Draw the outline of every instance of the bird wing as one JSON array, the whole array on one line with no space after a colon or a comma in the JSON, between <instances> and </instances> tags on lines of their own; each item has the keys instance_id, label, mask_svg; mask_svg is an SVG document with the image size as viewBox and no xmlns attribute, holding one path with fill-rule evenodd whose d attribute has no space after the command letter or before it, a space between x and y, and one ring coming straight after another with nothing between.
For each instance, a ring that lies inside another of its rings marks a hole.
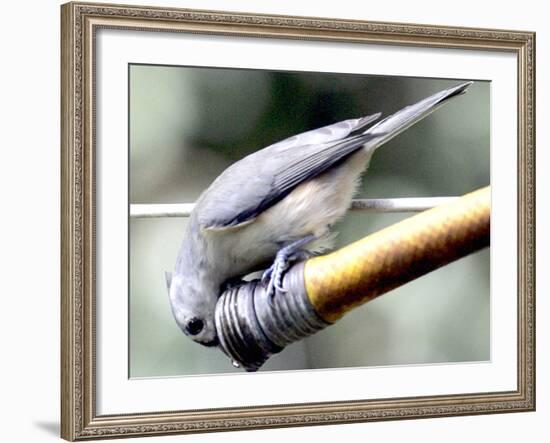
<instances>
[{"instance_id":1,"label":"bird wing","mask_svg":"<svg viewBox=\"0 0 550 443\"><path fill-rule=\"evenodd\" d=\"M294 136L256 152L237 162L220 175L200 198L195 209L199 224L206 229L221 230L245 225L253 221L259 214L285 197L299 184L316 176L327 170L364 146L370 151L375 149L436 110L451 98L463 94L472 82L466 82L439 92L399 111L366 130L367 125L378 118L380 114L345 121Z\"/></svg>"},{"instance_id":2,"label":"bird wing","mask_svg":"<svg viewBox=\"0 0 550 443\"><path fill-rule=\"evenodd\" d=\"M327 170L360 148L366 142L380 134L370 135L362 133L365 127L378 118L380 114L348 120L297 135L267 147L248 156L232 165L217 178L198 201L195 209L199 223L205 229L221 230L245 225L254 220L259 214L285 197L299 184Z\"/></svg>"}]
</instances>

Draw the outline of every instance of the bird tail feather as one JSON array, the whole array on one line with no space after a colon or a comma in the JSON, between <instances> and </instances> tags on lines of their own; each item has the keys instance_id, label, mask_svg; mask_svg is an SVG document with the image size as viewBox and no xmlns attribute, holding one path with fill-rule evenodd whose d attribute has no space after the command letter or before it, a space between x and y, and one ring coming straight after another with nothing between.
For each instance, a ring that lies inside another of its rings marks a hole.
<instances>
[{"instance_id":1,"label":"bird tail feather","mask_svg":"<svg viewBox=\"0 0 550 443\"><path fill-rule=\"evenodd\" d=\"M364 146L366 150L374 150L407 129L433 112L446 103L452 98L463 94L473 82L469 81L453 87L446 89L424 99L412 105L405 107L394 114L387 117L365 131L365 134L380 135L368 141Z\"/></svg>"}]
</instances>

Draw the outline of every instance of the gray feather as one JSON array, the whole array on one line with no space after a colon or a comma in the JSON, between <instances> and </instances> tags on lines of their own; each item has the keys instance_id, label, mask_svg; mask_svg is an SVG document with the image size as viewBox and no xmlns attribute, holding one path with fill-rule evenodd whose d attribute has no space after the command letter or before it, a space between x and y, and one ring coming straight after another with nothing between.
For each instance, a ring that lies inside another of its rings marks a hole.
<instances>
[{"instance_id":1,"label":"gray feather","mask_svg":"<svg viewBox=\"0 0 550 443\"><path fill-rule=\"evenodd\" d=\"M172 273L173 272L165 271L165 277L166 285L169 292L172 280Z\"/></svg>"},{"instance_id":2,"label":"gray feather","mask_svg":"<svg viewBox=\"0 0 550 443\"><path fill-rule=\"evenodd\" d=\"M394 114L382 120L368 129L367 133L380 135L380 139L374 139L374 144L378 147L385 143L435 111L446 103L450 99L465 93L467 89L473 82L470 81L444 90L432 95L421 101L406 107Z\"/></svg>"},{"instance_id":3,"label":"gray feather","mask_svg":"<svg viewBox=\"0 0 550 443\"><path fill-rule=\"evenodd\" d=\"M269 153L278 152L285 152L291 149L312 145L322 145L334 141L342 140L350 134L359 132L363 130L371 123L377 120L381 116L381 112L375 114L355 119L350 119L295 135L269 146L261 151Z\"/></svg>"},{"instance_id":4,"label":"gray feather","mask_svg":"<svg viewBox=\"0 0 550 443\"><path fill-rule=\"evenodd\" d=\"M367 126L378 118L380 114L348 120L296 135L249 155L231 166L219 176L198 200L195 210L198 221L202 228L219 230L248 224L264 211L284 198L298 185L328 170L338 164L363 147L369 150L374 150L412 125L424 118L451 98L465 92L471 81L437 93L415 104L404 108L366 130Z\"/></svg>"},{"instance_id":5,"label":"gray feather","mask_svg":"<svg viewBox=\"0 0 550 443\"><path fill-rule=\"evenodd\" d=\"M198 200L195 210L200 225L207 229L221 229L238 226L249 222L266 209L282 199L300 183L326 170L360 148L374 136L364 134L350 135L361 131L381 115L379 114L344 121L294 136L251 154L226 169L212 184Z\"/></svg>"}]
</instances>

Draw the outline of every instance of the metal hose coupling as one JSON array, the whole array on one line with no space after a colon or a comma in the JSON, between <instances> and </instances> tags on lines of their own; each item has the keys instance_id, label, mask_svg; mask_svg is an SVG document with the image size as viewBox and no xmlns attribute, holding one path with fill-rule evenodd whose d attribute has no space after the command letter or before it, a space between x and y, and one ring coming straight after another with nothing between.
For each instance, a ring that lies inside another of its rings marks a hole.
<instances>
[{"instance_id":1,"label":"metal hose coupling","mask_svg":"<svg viewBox=\"0 0 550 443\"><path fill-rule=\"evenodd\" d=\"M218 301L215 313L215 323L221 350L230 357L235 366L241 366L248 371L257 371L269 357L283 350L286 346L309 336L330 325L316 313L307 296L304 281L303 262L294 266L285 274L282 285L288 292L282 292L276 289L274 294L267 294L267 288L258 279L225 291Z\"/></svg>"},{"instance_id":2,"label":"metal hose coupling","mask_svg":"<svg viewBox=\"0 0 550 443\"><path fill-rule=\"evenodd\" d=\"M215 314L215 322L221 350L230 357L235 365L244 367L247 371L256 371L272 355L281 351L287 345L311 335L335 322L350 310L376 297L460 258L488 246L490 242L490 186L466 195L451 202L423 212L379 231L327 255L316 257L295 265L286 272L282 285L286 292L277 291L272 295L267 294L266 287L257 280L226 290L218 301Z\"/></svg>"}]
</instances>

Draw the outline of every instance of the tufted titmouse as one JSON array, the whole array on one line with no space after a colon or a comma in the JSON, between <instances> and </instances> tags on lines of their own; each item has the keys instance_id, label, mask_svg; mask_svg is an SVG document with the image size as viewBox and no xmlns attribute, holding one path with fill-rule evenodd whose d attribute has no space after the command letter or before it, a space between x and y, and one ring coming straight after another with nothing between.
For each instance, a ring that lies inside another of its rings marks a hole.
<instances>
[{"instance_id":1,"label":"tufted titmouse","mask_svg":"<svg viewBox=\"0 0 550 443\"><path fill-rule=\"evenodd\" d=\"M413 105L404 108L367 129L370 124L379 118L379 114L344 121L296 135L251 154L227 168L200 196L189 219L173 273L166 273L170 303L175 320L184 333L200 344L213 347L218 344L214 321L215 305L226 283L255 271L266 269L261 279L271 293L285 290L281 286L282 277L290 262L301 259L331 246L330 227L343 216L349 207L361 173L368 165L374 150L429 114L452 98L463 93L472 82L467 82L437 93Z\"/></svg>"}]
</instances>

